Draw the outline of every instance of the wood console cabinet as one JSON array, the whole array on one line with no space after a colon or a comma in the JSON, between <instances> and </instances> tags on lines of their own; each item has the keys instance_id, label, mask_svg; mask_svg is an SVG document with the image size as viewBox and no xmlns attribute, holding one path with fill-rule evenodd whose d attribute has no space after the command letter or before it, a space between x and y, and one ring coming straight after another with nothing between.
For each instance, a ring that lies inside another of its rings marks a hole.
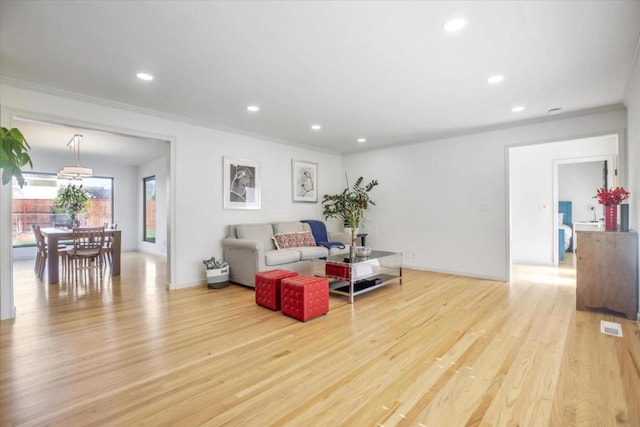
<instances>
[{"instance_id":1,"label":"wood console cabinet","mask_svg":"<svg viewBox=\"0 0 640 427\"><path fill-rule=\"evenodd\" d=\"M635 319L638 308L638 234L633 232L577 231L580 243L577 253L577 269L576 308L581 311L590 308L604 308L624 314L631 319Z\"/></svg>"}]
</instances>

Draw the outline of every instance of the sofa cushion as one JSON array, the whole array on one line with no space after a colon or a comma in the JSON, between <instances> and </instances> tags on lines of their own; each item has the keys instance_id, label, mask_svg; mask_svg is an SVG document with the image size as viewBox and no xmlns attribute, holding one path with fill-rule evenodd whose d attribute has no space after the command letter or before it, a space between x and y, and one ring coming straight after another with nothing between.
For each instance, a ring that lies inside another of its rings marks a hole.
<instances>
[{"instance_id":1,"label":"sofa cushion","mask_svg":"<svg viewBox=\"0 0 640 427\"><path fill-rule=\"evenodd\" d=\"M241 224L236 227L236 234L239 239L244 239L261 241L263 242L265 251L274 250L275 246L272 238L273 232L273 228L271 224Z\"/></svg>"},{"instance_id":2,"label":"sofa cushion","mask_svg":"<svg viewBox=\"0 0 640 427\"><path fill-rule=\"evenodd\" d=\"M301 246L300 233L294 232L289 233L282 233L276 234L272 236L274 242L277 249L281 250Z\"/></svg>"},{"instance_id":3,"label":"sofa cushion","mask_svg":"<svg viewBox=\"0 0 640 427\"><path fill-rule=\"evenodd\" d=\"M299 232L305 231L304 226L303 228L303 223L298 221L299 222L287 222L275 223L273 224L274 234L286 233Z\"/></svg>"},{"instance_id":4,"label":"sofa cushion","mask_svg":"<svg viewBox=\"0 0 640 427\"><path fill-rule=\"evenodd\" d=\"M269 266L279 265L299 261L300 259L300 252L296 249L285 249L281 250L271 250L265 252L265 264Z\"/></svg>"},{"instance_id":5,"label":"sofa cushion","mask_svg":"<svg viewBox=\"0 0 640 427\"><path fill-rule=\"evenodd\" d=\"M312 247L299 247L291 250L297 250L300 254L300 260L310 260L324 257L328 256L329 252L327 248L319 246L314 246Z\"/></svg>"}]
</instances>

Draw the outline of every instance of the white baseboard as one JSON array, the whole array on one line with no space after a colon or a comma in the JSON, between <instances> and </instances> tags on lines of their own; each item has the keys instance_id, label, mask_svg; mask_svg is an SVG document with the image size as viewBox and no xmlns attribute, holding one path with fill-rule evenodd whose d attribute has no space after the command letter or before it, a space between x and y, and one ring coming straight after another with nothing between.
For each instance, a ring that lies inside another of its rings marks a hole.
<instances>
[{"instance_id":1,"label":"white baseboard","mask_svg":"<svg viewBox=\"0 0 640 427\"><path fill-rule=\"evenodd\" d=\"M509 280L503 277L473 273L459 271L428 268L417 266L404 265L403 268L421 271L425 271L446 274L450 274L458 276L477 278L479 279L496 281L507 282Z\"/></svg>"},{"instance_id":2,"label":"white baseboard","mask_svg":"<svg viewBox=\"0 0 640 427\"><path fill-rule=\"evenodd\" d=\"M151 255L165 257L166 259L167 255L168 254L157 251L152 250L147 248L140 247L136 249L133 250L137 251Z\"/></svg>"}]
</instances>

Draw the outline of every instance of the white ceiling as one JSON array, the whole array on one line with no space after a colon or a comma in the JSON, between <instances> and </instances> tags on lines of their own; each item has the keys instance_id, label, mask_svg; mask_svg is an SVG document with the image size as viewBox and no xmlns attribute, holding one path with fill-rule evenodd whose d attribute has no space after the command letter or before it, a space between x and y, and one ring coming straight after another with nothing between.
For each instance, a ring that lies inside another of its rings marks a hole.
<instances>
[{"instance_id":1,"label":"white ceiling","mask_svg":"<svg viewBox=\"0 0 640 427\"><path fill-rule=\"evenodd\" d=\"M213 127L227 129L264 138L343 153L422 140L548 116L548 109L559 107L568 112L621 103L629 79L640 32L640 1L370 1L347 2L303 1L0 1L0 76L127 104L178 116ZM443 33L443 22L458 15L467 18L468 26L457 34ZM154 74L154 82L142 82L134 76L139 70ZM506 75L500 85L487 85L487 78L495 73ZM260 105L260 113L247 113L246 105ZM521 113L512 113L511 107L522 104L527 108ZM314 122L323 125L322 131L309 130ZM358 137L367 137L367 144L357 144Z\"/></svg>"},{"instance_id":2,"label":"white ceiling","mask_svg":"<svg viewBox=\"0 0 640 427\"><path fill-rule=\"evenodd\" d=\"M66 165L72 165L73 154L67 144L76 133L82 135L80 142L80 163L84 165L83 159L95 157L109 158L110 161L121 165L128 165L132 166L144 164L151 160L167 155L169 150L167 141L155 140L116 134L102 131L43 122L17 117L13 124L21 131L32 148L39 151L42 155L54 154L65 152L69 161Z\"/></svg>"}]
</instances>

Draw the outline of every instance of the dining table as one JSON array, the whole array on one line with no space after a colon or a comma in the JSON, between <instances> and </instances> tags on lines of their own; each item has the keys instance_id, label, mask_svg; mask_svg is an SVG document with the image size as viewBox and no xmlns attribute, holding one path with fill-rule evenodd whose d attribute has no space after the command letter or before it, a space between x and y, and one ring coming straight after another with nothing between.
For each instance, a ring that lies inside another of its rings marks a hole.
<instances>
[{"instance_id":1,"label":"dining table","mask_svg":"<svg viewBox=\"0 0 640 427\"><path fill-rule=\"evenodd\" d=\"M45 236L47 244L47 258L48 284L57 284L59 281L59 259L58 246L60 241L69 240L73 240L73 230L65 228L41 228L41 232ZM120 275L121 255L121 230L105 229L105 236L112 236L112 256L111 273L114 277Z\"/></svg>"}]
</instances>

